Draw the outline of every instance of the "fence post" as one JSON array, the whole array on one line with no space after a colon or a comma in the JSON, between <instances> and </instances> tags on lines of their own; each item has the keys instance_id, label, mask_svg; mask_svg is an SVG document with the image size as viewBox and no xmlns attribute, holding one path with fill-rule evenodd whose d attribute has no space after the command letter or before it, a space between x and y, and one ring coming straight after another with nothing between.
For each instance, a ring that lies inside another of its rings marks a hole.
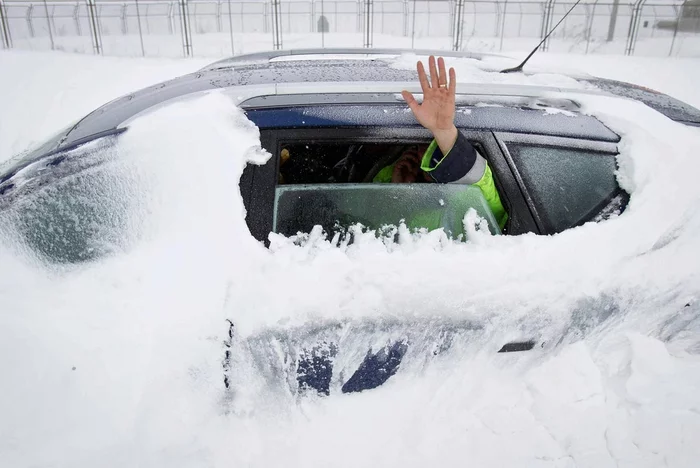
<instances>
[{"instance_id":1,"label":"fence post","mask_svg":"<svg viewBox=\"0 0 700 468\"><path fill-rule=\"evenodd\" d=\"M97 55L102 53L101 33L100 35L99 21L97 13L97 8L95 0L86 0L88 16L88 21L90 26L94 51Z\"/></svg>"},{"instance_id":2,"label":"fence post","mask_svg":"<svg viewBox=\"0 0 700 468\"><path fill-rule=\"evenodd\" d=\"M121 16L122 24L122 34L124 35L128 35L128 30L127 9L127 5L125 2L122 6L122 12Z\"/></svg>"},{"instance_id":3,"label":"fence post","mask_svg":"<svg viewBox=\"0 0 700 468\"><path fill-rule=\"evenodd\" d=\"M497 37L499 34L499 30L501 22L501 12L500 1L499 3L498 1L494 3L496 12L495 10L494 32L494 37ZM472 5L474 6L474 17L476 21L477 14L476 9L476 5Z\"/></svg>"},{"instance_id":4,"label":"fence post","mask_svg":"<svg viewBox=\"0 0 700 468\"><path fill-rule=\"evenodd\" d=\"M683 17L683 7L681 7L678 12L677 15L677 20L674 29L674 31L668 56L672 56L673 50L675 43L681 20ZM674 5L674 11L676 7Z\"/></svg>"},{"instance_id":5,"label":"fence post","mask_svg":"<svg viewBox=\"0 0 700 468\"><path fill-rule=\"evenodd\" d=\"M366 48L371 48L373 45L373 6L374 8L373 0L364 0L363 9L364 23L364 27L363 36L364 34L363 47Z\"/></svg>"},{"instance_id":6,"label":"fence post","mask_svg":"<svg viewBox=\"0 0 700 468\"><path fill-rule=\"evenodd\" d=\"M32 18L34 6L33 4L30 4L27 9L26 18L27 26L29 31L30 37L34 38L35 36L35 31L33 25ZM9 29L8 27L8 31L9 33Z\"/></svg>"},{"instance_id":7,"label":"fence post","mask_svg":"<svg viewBox=\"0 0 700 468\"><path fill-rule=\"evenodd\" d=\"M265 33L269 32L270 22L268 21L269 13L268 9L270 4L267 2L263 2L263 32ZM241 19L242 33L245 34L245 24L242 6L241 8Z\"/></svg>"},{"instance_id":8,"label":"fence post","mask_svg":"<svg viewBox=\"0 0 700 468\"><path fill-rule=\"evenodd\" d=\"M281 50L283 46L282 43L282 23L281 4L281 0L271 0L272 18L273 50Z\"/></svg>"},{"instance_id":9,"label":"fence post","mask_svg":"<svg viewBox=\"0 0 700 468\"><path fill-rule=\"evenodd\" d=\"M500 42L499 51L502 51L503 47L503 45L505 26L506 18L507 14L508 0L505 0L504 8L500 27Z\"/></svg>"},{"instance_id":10,"label":"fence post","mask_svg":"<svg viewBox=\"0 0 700 468\"><path fill-rule=\"evenodd\" d=\"M189 17L189 12L187 0L179 0L180 13L183 49L183 53L186 58L192 55L192 47L190 26Z\"/></svg>"},{"instance_id":11,"label":"fence post","mask_svg":"<svg viewBox=\"0 0 700 468\"><path fill-rule=\"evenodd\" d=\"M460 50L463 37L463 24L464 4L464 0L456 0L455 5L455 10L453 18L453 38L452 51L458 51Z\"/></svg>"},{"instance_id":12,"label":"fence post","mask_svg":"<svg viewBox=\"0 0 700 468\"><path fill-rule=\"evenodd\" d=\"M323 26L321 31L322 43L322 48L325 48L325 25L321 25ZM325 15L324 0L321 0L321 17L325 19ZM329 23L328 22L324 23L329 25ZM337 9L337 5L336 3L336 7Z\"/></svg>"},{"instance_id":13,"label":"fence post","mask_svg":"<svg viewBox=\"0 0 700 468\"><path fill-rule=\"evenodd\" d=\"M44 0L43 3L47 22L47 26L51 45L51 50L55 50L55 46L53 36L52 27L49 14L48 7L46 0Z\"/></svg>"},{"instance_id":14,"label":"fence post","mask_svg":"<svg viewBox=\"0 0 700 468\"><path fill-rule=\"evenodd\" d=\"M412 39L411 44L411 48L414 49L415 47L415 37L416 17L416 12L417 4L416 0L413 0L413 8L412 29L412 36L411 34Z\"/></svg>"},{"instance_id":15,"label":"fence post","mask_svg":"<svg viewBox=\"0 0 700 468\"><path fill-rule=\"evenodd\" d=\"M454 23L455 25L454 19L455 9L454 0L449 0L449 36L453 38L454 30ZM430 7L430 3L427 3L428 9L428 11ZM428 20L428 25L430 25L430 23Z\"/></svg>"},{"instance_id":16,"label":"fence post","mask_svg":"<svg viewBox=\"0 0 700 468\"><path fill-rule=\"evenodd\" d=\"M627 42L625 51L625 55L633 55L636 43L641 15L641 11L646 0L637 0L634 4L629 26Z\"/></svg>"},{"instance_id":17,"label":"fence post","mask_svg":"<svg viewBox=\"0 0 700 468\"><path fill-rule=\"evenodd\" d=\"M58 31L57 27L56 29L55 19L56 15L55 16L55 11L56 5L52 5L52 7L50 17L51 27L52 35L54 31Z\"/></svg>"},{"instance_id":18,"label":"fence post","mask_svg":"<svg viewBox=\"0 0 700 468\"><path fill-rule=\"evenodd\" d=\"M222 4L221 0L218 0L217 3L216 11L217 25L217 32L220 33L222 32L222 27L221 14Z\"/></svg>"},{"instance_id":19,"label":"fence post","mask_svg":"<svg viewBox=\"0 0 700 468\"><path fill-rule=\"evenodd\" d=\"M137 18L139 35L140 39L140 44L142 52L142 56L145 57L145 51L143 37L141 22L140 14L139 1L135 0L135 3Z\"/></svg>"},{"instance_id":20,"label":"fence post","mask_svg":"<svg viewBox=\"0 0 700 468\"><path fill-rule=\"evenodd\" d=\"M174 5L171 1L169 4L168 12L167 17L168 15L168 26L169 32L172 36L174 33Z\"/></svg>"},{"instance_id":21,"label":"fence post","mask_svg":"<svg viewBox=\"0 0 700 468\"><path fill-rule=\"evenodd\" d=\"M0 0L0 34L2 37L3 48L7 48L8 49L12 48L12 44L10 32L9 27L9 22L7 17L7 13L5 5L4 0Z\"/></svg>"},{"instance_id":22,"label":"fence post","mask_svg":"<svg viewBox=\"0 0 700 468\"><path fill-rule=\"evenodd\" d=\"M78 35L78 36L82 36L82 32L80 24L79 15L79 10L80 4L78 3L77 2L73 11L73 15L76 31Z\"/></svg>"},{"instance_id":23,"label":"fence post","mask_svg":"<svg viewBox=\"0 0 700 468\"><path fill-rule=\"evenodd\" d=\"M408 21L409 13L408 0L403 0L403 36L406 37L408 36Z\"/></svg>"},{"instance_id":24,"label":"fence post","mask_svg":"<svg viewBox=\"0 0 700 468\"><path fill-rule=\"evenodd\" d=\"M547 0L547 3L545 5L544 14L542 24L541 33L541 37L544 38L549 31L551 27L552 17L554 6L554 0ZM549 47L549 39L545 40L541 47L541 51L547 51Z\"/></svg>"},{"instance_id":25,"label":"fence post","mask_svg":"<svg viewBox=\"0 0 700 468\"><path fill-rule=\"evenodd\" d=\"M229 26L230 32L231 52L232 56L235 55L234 46L233 29L232 22L231 1L232 0L227 0L228 6L228 12Z\"/></svg>"},{"instance_id":26,"label":"fence post","mask_svg":"<svg viewBox=\"0 0 700 468\"><path fill-rule=\"evenodd\" d=\"M613 42L614 36L618 14L619 4L619 0L614 0L612 7L611 14L608 31L607 42Z\"/></svg>"},{"instance_id":27,"label":"fence post","mask_svg":"<svg viewBox=\"0 0 700 468\"><path fill-rule=\"evenodd\" d=\"M590 15L587 31L587 40L585 53L588 54L592 32L592 27L595 17L595 13L597 5L597 4L599 0L595 0L594 4L593 4L591 16Z\"/></svg>"}]
</instances>

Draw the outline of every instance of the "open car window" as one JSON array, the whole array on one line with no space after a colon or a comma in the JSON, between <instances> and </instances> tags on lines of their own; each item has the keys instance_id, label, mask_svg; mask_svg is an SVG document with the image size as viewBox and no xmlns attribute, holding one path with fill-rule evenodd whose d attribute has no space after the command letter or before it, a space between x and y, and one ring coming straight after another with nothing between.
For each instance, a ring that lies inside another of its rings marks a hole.
<instances>
[{"instance_id":1,"label":"open car window","mask_svg":"<svg viewBox=\"0 0 700 468\"><path fill-rule=\"evenodd\" d=\"M392 165L407 154L413 153L422 155L430 142L402 143L366 143L361 142L339 143L282 143L279 152L279 170L274 202L273 231L289 236L309 232L319 224L327 234L344 233L349 227L358 223L367 228L375 230L398 225L402 222L410 229L442 229L454 239L464 235L464 216L472 208L493 234L501 234L498 224L479 187L465 185L429 183L430 179L419 170L420 177L410 183L391 183Z\"/></svg>"}]
</instances>

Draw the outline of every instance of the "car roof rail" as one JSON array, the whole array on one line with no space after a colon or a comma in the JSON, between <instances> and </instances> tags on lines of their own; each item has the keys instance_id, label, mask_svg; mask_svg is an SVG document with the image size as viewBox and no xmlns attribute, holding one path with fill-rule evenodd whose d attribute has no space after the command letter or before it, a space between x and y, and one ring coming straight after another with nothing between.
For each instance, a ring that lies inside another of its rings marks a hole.
<instances>
[{"instance_id":1,"label":"car roof rail","mask_svg":"<svg viewBox=\"0 0 700 468\"><path fill-rule=\"evenodd\" d=\"M490 54L452 51L446 50L416 49L367 48L311 48L307 49L295 49L261 52L239 55L215 62L204 68L212 69L239 64L245 64L259 62L268 62L276 58L285 57L316 55L398 55L404 54L429 55L438 55L446 57L469 58L480 59L487 55L495 56L497 54Z\"/></svg>"}]
</instances>

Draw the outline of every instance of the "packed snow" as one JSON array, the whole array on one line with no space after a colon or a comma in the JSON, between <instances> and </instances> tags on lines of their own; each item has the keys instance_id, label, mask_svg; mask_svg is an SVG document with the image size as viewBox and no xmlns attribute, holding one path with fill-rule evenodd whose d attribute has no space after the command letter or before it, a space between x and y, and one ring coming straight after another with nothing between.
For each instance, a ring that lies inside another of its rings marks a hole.
<instances>
[{"instance_id":1,"label":"packed snow","mask_svg":"<svg viewBox=\"0 0 700 468\"><path fill-rule=\"evenodd\" d=\"M591 223L554 236L492 236L480 230L466 244L448 240L441 232L403 236L401 243L389 245L368 232L351 245L338 247L315 231L302 243L274 235L268 250L249 236L237 182L246 163L262 163L269 155L260 146L258 130L233 103L236 95L217 91L196 99L177 102L136 118L114 147L117 157L94 175L131 210L124 234L127 241L101 261L70 268L48 267L14 240L8 226L0 226L0 466L376 466L695 467L700 452L700 314L700 212L699 169L700 131L675 123L639 103L590 96L583 107L621 135L618 181L631 195L630 206L621 216L598 224ZM400 371L381 387L362 393L324 397L290 395L269 386L269 376L238 354L232 390L224 388L221 368L229 319L236 324L235 339L244 340L263 332L344 322L403 323L416 328L432 320L477 321L486 325L478 336L428 361L407 355ZM62 55L3 53L0 100L0 161L46 137L129 86L143 86L199 67L194 62L100 59ZM543 345L527 353L495 354L504 341L537 335ZM671 92L692 93L667 80ZM657 62L646 71L662 76ZM53 82L29 75L39 70ZM455 63L466 74L469 61Z\"/></svg>"}]
</instances>

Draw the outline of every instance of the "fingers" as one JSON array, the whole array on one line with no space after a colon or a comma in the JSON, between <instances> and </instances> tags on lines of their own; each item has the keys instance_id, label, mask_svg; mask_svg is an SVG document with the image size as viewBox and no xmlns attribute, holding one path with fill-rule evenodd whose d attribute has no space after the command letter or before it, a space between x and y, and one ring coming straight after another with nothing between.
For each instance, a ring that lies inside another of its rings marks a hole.
<instances>
[{"instance_id":1,"label":"fingers","mask_svg":"<svg viewBox=\"0 0 700 468\"><path fill-rule=\"evenodd\" d=\"M423 65L421 61L417 61L417 69L420 83L424 94L428 92L431 89L436 89L445 88L454 93L456 90L456 83L455 72L453 68L450 68L449 73L449 83L448 80L448 74L446 70L444 58L440 57L436 60L434 56L429 57L430 80L429 81Z\"/></svg>"},{"instance_id":2,"label":"fingers","mask_svg":"<svg viewBox=\"0 0 700 468\"><path fill-rule=\"evenodd\" d=\"M430 84L427 77L424 67L421 61L417 61L417 70L421 87L423 91L423 93L426 93L430 88Z\"/></svg>"},{"instance_id":3,"label":"fingers","mask_svg":"<svg viewBox=\"0 0 700 468\"><path fill-rule=\"evenodd\" d=\"M436 65L435 57L431 55L429 58L430 80L431 86L438 89L439 79L437 68Z\"/></svg>"},{"instance_id":4,"label":"fingers","mask_svg":"<svg viewBox=\"0 0 700 468\"><path fill-rule=\"evenodd\" d=\"M402 96L409 107L414 114L414 116L417 110L420 106L412 94L408 91L405 90L401 92Z\"/></svg>"},{"instance_id":5,"label":"fingers","mask_svg":"<svg viewBox=\"0 0 700 468\"><path fill-rule=\"evenodd\" d=\"M455 68L450 68L449 71L449 90L450 94L454 96L456 93L456 73L454 69Z\"/></svg>"},{"instance_id":6,"label":"fingers","mask_svg":"<svg viewBox=\"0 0 700 468\"><path fill-rule=\"evenodd\" d=\"M441 87L446 87L447 85L447 72L446 72L444 59L440 56L438 59L438 82ZM446 85L444 86L441 85Z\"/></svg>"}]
</instances>

